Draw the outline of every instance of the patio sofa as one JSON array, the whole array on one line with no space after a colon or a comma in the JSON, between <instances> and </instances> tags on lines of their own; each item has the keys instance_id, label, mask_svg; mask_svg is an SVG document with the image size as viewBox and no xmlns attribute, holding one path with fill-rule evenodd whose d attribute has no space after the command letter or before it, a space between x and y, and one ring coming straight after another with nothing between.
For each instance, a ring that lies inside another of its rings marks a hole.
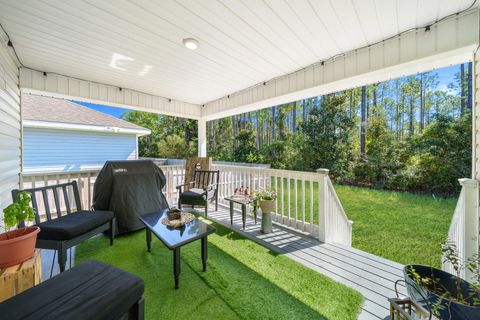
<instances>
[{"instance_id":1,"label":"patio sofa","mask_svg":"<svg viewBox=\"0 0 480 320\"><path fill-rule=\"evenodd\" d=\"M144 319L144 302L143 298L144 288L144 283L142 279L130 273L98 261L89 260L9 299L0 304L0 318L12 320L27 319L40 319L44 320L51 319L67 319L71 320L78 319L100 320L111 319Z\"/></svg>"},{"instance_id":2,"label":"patio sofa","mask_svg":"<svg viewBox=\"0 0 480 320\"><path fill-rule=\"evenodd\" d=\"M14 202L20 192L30 192L32 199L32 204L35 211L35 223L41 230L37 238L36 247L43 249L50 249L58 251L58 260L60 271L64 272L67 258L67 250L92 237L104 232L108 232L110 239L110 245L113 245L115 230L115 218L113 212L98 210L94 211L90 210L82 210L77 180L71 182L21 190L17 189L12 190L12 197ZM38 200L43 200L43 206L45 210L46 221L42 221L41 213ZM68 195L70 189L72 192L76 210L74 211ZM51 211L49 199L54 198L56 212ZM62 212L61 201L62 194L66 212ZM37 200L36 193L41 193L42 197ZM19 227L24 227L22 223Z\"/></svg>"}]
</instances>

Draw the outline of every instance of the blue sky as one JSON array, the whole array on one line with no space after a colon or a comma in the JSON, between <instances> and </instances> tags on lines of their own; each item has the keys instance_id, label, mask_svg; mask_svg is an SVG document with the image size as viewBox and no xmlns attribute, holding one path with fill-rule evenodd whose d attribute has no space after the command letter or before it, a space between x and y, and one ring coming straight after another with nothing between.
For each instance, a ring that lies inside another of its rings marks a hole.
<instances>
[{"instance_id":1,"label":"blue sky","mask_svg":"<svg viewBox=\"0 0 480 320\"><path fill-rule=\"evenodd\" d=\"M456 65L439 69L432 71L438 75L438 79L439 83L438 87L444 90L448 91L448 84L454 80L455 74L459 72L459 65ZM104 105L95 104L83 102L80 102L74 101L79 104L90 108L113 116L117 118L121 118L119 117L126 112L130 112L132 110L122 108L112 107Z\"/></svg>"},{"instance_id":2,"label":"blue sky","mask_svg":"<svg viewBox=\"0 0 480 320\"><path fill-rule=\"evenodd\" d=\"M111 115L117 118L120 118L125 112L129 112L132 110L128 109L120 108L116 107L112 107L104 105L88 103L84 102L74 101L74 102L83 106L85 106L95 110L101 112Z\"/></svg>"}]
</instances>

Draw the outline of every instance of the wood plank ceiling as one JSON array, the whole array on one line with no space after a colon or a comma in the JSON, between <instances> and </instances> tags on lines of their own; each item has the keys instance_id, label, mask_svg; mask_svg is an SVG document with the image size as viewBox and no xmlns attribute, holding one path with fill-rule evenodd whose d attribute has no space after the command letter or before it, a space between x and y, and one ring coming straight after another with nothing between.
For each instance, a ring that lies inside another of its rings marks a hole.
<instances>
[{"instance_id":1,"label":"wood plank ceiling","mask_svg":"<svg viewBox=\"0 0 480 320\"><path fill-rule=\"evenodd\" d=\"M382 40L414 27L423 27L447 15L464 10L472 4L473 0L200 0L168 0L156 1L134 0L89 0L63 1L0 0L0 22L10 36L21 61L26 67L131 89L195 104L203 104L228 94L294 71L323 60ZM182 46L182 39L190 37L197 39L201 46L195 51L191 51Z\"/></svg>"}]
</instances>

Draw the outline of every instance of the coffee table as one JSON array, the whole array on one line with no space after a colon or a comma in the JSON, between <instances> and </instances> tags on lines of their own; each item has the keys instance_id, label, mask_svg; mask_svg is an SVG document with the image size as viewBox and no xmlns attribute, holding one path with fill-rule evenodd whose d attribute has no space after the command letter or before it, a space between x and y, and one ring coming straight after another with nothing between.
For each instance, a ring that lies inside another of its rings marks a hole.
<instances>
[{"instance_id":1,"label":"coffee table","mask_svg":"<svg viewBox=\"0 0 480 320\"><path fill-rule=\"evenodd\" d=\"M231 224L233 224L234 203L235 204L239 204L241 205L242 215L243 229L245 229L246 221L246 209L247 205L249 205L255 202L256 201L250 198L244 198L232 196L228 197L226 197L223 199L229 202L230 216ZM255 220L255 223L257 223L257 209L254 205L253 211Z\"/></svg>"},{"instance_id":2,"label":"coffee table","mask_svg":"<svg viewBox=\"0 0 480 320\"><path fill-rule=\"evenodd\" d=\"M204 273L206 270L207 255L208 245L207 247L208 240L207 239L208 235L213 233L217 230L215 228L201 221L196 218L180 228L172 228L164 225L161 221L167 214L168 209L142 215L138 217L146 227L146 239L148 252L151 252L151 236L152 232L169 250L173 251L173 264L175 284L175 289L179 289L180 261L180 248L187 244L195 241L201 239L201 250L203 269Z\"/></svg>"}]
</instances>

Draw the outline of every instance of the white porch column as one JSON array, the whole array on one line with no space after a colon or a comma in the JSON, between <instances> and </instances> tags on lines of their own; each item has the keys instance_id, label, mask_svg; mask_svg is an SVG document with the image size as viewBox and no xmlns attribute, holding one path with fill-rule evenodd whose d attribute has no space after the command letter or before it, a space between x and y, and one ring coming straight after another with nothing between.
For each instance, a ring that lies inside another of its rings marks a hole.
<instances>
[{"instance_id":1,"label":"white porch column","mask_svg":"<svg viewBox=\"0 0 480 320\"><path fill-rule=\"evenodd\" d=\"M201 157L206 157L207 155L207 149L206 128L206 120L202 119L198 119L198 156Z\"/></svg>"}]
</instances>

